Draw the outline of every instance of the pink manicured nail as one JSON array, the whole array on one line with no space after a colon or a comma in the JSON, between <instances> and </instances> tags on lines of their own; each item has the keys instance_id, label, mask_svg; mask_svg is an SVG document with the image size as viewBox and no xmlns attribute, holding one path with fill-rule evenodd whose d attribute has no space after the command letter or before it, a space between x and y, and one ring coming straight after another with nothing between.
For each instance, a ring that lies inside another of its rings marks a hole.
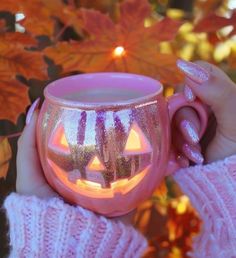
<instances>
[{"instance_id":1,"label":"pink manicured nail","mask_svg":"<svg viewBox=\"0 0 236 258\"><path fill-rule=\"evenodd\" d=\"M185 85L184 90L184 94L186 99L190 102L194 101L196 97L192 90L189 86Z\"/></svg>"},{"instance_id":2,"label":"pink manicured nail","mask_svg":"<svg viewBox=\"0 0 236 258\"><path fill-rule=\"evenodd\" d=\"M40 98L37 98L33 103L29 109L26 117L26 124L27 126L30 122L34 112L37 108L39 104L40 100Z\"/></svg>"},{"instance_id":3,"label":"pink manicured nail","mask_svg":"<svg viewBox=\"0 0 236 258\"><path fill-rule=\"evenodd\" d=\"M183 169L184 168L185 168L189 166L189 160L182 155L178 155L177 157L177 161Z\"/></svg>"},{"instance_id":4,"label":"pink manicured nail","mask_svg":"<svg viewBox=\"0 0 236 258\"><path fill-rule=\"evenodd\" d=\"M187 76L195 82L200 84L205 82L209 79L210 75L209 74L205 69L198 65L194 63L182 60L178 59L180 60L177 60L177 65L186 75Z\"/></svg>"},{"instance_id":5,"label":"pink manicured nail","mask_svg":"<svg viewBox=\"0 0 236 258\"><path fill-rule=\"evenodd\" d=\"M194 125L194 124L187 120L183 120L180 124L180 129L183 134L185 137L189 142L194 144L199 142L200 138L199 137L198 132L195 126Z\"/></svg>"},{"instance_id":6,"label":"pink manicured nail","mask_svg":"<svg viewBox=\"0 0 236 258\"><path fill-rule=\"evenodd\" d=\"M204 161L204 159L202 155L196 147L192 146L189 146L191 145L185 143L183 146L183 151L186 156L193 161L198 164L202 164Z\"/></svg>"}]
</instances>

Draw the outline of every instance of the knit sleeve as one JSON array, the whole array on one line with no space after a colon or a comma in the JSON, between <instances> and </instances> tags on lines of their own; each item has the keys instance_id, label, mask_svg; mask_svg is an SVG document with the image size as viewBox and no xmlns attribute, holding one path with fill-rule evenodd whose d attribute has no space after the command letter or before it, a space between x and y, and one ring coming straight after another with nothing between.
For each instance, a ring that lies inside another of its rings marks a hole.
<instances>
[{"instance_id":1,"label":"knit sleeve","mask_svg":"<svg viewBox=\"0 0 236 258\"><path fill-rule=\"evenodd\" d=\"M145 250L147 243L144 237L131 226L127 226L120 222L116 222L95 214L80 207L76 207L66 204L60 198L54 198L47 200L43 200L33 196L27 197L13 193L6 198L4 204L9 222L10 230L10 238L11 252L10 257L24 258L26 257L43 258L61 258L63 257L70 258L74 257L85 258L136 257L140 257Z\"/></svg>"},{"instance_id":2,"label":"knit sleeve","mask_svg":"<svg viewBox=\"0 0 236 258\"><path fill-rule=\"evenodd\" d=\"M193 251L190 255L191 257L200 258L211 258L215 257L220 258L229 258L236 257L236 155L221 160L207 165L199 165L185 169L181 169L174 174L174 178L180 186L185 194L189 196L192 204L196 209L203 222L201 232L194 240Z\"/></svg>"}]
</instances>

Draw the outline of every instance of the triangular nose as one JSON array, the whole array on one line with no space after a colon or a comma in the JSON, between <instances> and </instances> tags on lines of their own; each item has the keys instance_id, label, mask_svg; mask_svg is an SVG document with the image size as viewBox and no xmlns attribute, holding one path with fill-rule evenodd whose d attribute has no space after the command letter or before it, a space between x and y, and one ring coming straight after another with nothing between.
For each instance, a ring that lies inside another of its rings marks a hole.
<instances>
[{"instance_id":1,"label":"triangular nose","mask_svg":"<svg viewBox=\"0 0 236 258\"><path fill-rule=\"evenodd\" d=\"M90 161L88 165L87 164L87 169L93 171L99 171L106 170L105 166L104 166L96 154Z\"/></svg>"},{"instance_id":2,"label":"triangular nose","mask_svg":"<svg viewBox=\"0 0 236 258\"><path fill-rule=\"evenodd\" d=\"M134 122L131 127L127 141L125 146L124 153L125 154L142 153L147 153L152 151L151 145L150 144L148 140L136 122Z\"/></svg>"}]
</instances>

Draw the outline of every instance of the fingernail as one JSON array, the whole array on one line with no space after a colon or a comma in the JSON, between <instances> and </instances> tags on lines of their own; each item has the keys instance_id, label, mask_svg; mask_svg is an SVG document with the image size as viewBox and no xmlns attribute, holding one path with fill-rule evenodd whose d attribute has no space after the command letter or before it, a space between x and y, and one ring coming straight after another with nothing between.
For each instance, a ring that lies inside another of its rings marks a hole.
<instances>
[{"instance_id":1,"label":"fingernail","mask_svg":"<svg viewBox=\"0 0 236 258\"><path fill-rule=\"evenodd\" d=\"M185 97L187 100L187 101L191 102L195 100L196 97L192 90L189 86L185 85L184 89L184 93Z\"/></svg>"},{"instance_id":2,"label":"fingernail","mask_svg":"<svg viewBox=\"0 0 236 258\"><path fill-rule=\"evenodd\" d=\"M194 63L182 60L178 59L180 60L177 60L177 66L191 79L195 82L200 84L206 82L209 78L210 76L208 72L200 66Z\"/></svg>"},{"instance_id":3,"label":"fingernail","mask_svg":"<svg viewBox=\"0 0 236 258\"><path fill-rule=\"evenodd\" d=\"M186 156L193 161L198 164L202 164L204 161L204 159L202 155L196 147L192 146L189 146L191 145L185 143L183 146L183 151Z\"/></svg>"},{"instance_id":4,"label":"fingernail","mask_svg":"<svg viewBox=\"0 0 236 258\"><path fill-rule=\"evenodd\" d=\"M185 168L189 166L189 160L182 155L178 155L177 157L177 161L183 169L184 168Z\"/></svg>"},{"instance_id":5,"label":"fingernail","mask_svg":"<svg viewBox=\"0 0 236 258\"><path fill-rule=\"evenodd\" d=\"M198 132L195 126L194 125L194 124L187 120L183 120L180 124L180 129L183 134L190 142L194 144L199 142L200 138L199 137Z\"/></svg>"},{"instance_id":6,"label":"fingernail","mask_svg":"<svg viewBox=\"0 0 236 258\"><path fill-rule=\"evenodd\" d=\"M27 126L30 122L32 118L34 112L37 108L39 104L40 100L40 98L37 98L33 103L29 109L27 113L26 120L26 124Z\"/></svg>"}]
</instances>

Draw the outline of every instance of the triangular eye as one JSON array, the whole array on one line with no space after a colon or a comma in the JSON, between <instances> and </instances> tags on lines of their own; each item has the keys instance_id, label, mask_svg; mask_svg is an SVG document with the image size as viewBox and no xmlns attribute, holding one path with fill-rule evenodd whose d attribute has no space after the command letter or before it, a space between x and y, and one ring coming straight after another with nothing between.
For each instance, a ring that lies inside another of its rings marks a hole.
<instances>
[{"instance_id":1,"label":"triangular eye","mask_svg":"<svg viewBox=\"0 0 236 258\"><path fill-rule=\"evenodd\" d=\"M106 169L98 157L98 156L95 155L90 161L87 167L88 170L93 171L99 171L106 170Z\"/></svg>"},{"instance_id":2,"label":"triangular eye","mask_svg":"<svg viewBox=\"0 0 236 258\"><path fill-rule=\"evenodd\" d=\"M52 136L49 142L50 145L58 149L59 149L64 152L70 152L69 148L69 144L68 143L65 135L64 128L62 125L59 125L55 132Z\"/></svg>"},{"instance_id":3,"label":"triangular eye","mask_svg":"<svg viewBox=\"0 0 236 258\"><path fill-rule=\"evenodd\" d=\"M130 154L147 153L152 151L151 145L150 144L148 140L142 131L137 124L135 121L131 127L127 140L124 151L124 154L128 155Z\"/></svg>"}]
</instances>

